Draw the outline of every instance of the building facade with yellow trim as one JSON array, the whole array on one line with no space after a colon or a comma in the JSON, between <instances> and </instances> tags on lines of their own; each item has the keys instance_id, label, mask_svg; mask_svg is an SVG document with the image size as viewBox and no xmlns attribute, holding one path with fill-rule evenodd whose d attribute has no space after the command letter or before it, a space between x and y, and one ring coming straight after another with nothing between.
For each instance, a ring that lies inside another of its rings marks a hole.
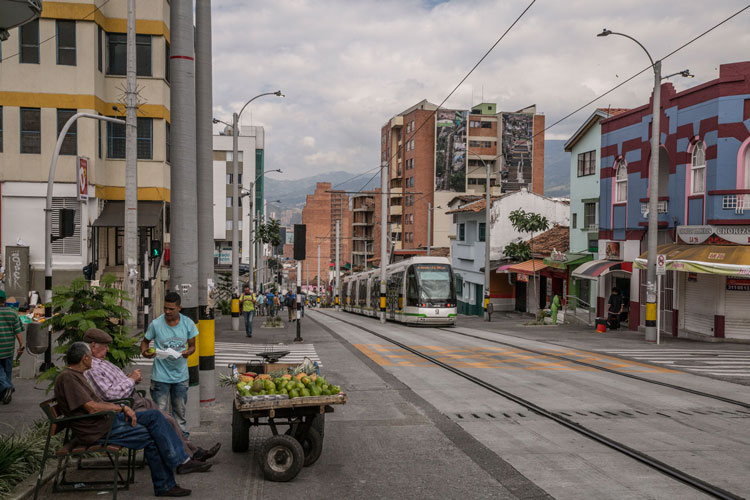
<instances>
[{"instance_id":1,"label":"building facade with yellow trim","mask_svg":"<svg viewBox=\"0 0 750 500\"><path fill-rule=\"evenodd\" d=\"M32 270L31 289L43 290L44 248L44 207L50 164L59 131L72 113L81 112L125 118L126 2L108 2L98 8L94 1L66 1L44 1L41 19L10 31L10 38L0 44L0 245L4 257L7 246L29 245L29 259ZM108 202L124 199L125 167L125 139L124 126L81 117L66 138L56 169L53 208L71 208L76 210L76 231L74 236L56 241L53 247L53 278L56 285L81 275L82 267L94 261L97 265L96 279L104 272L122 273L122 227L110 217L109 226L96 223L105 212ZM163 249L168 241L167 213L170 193L169 123L170 119L169 48L169 28L170 6L168 0L136 0L138 118L138 203L148 202L160 212L159 220L141 231L143 238L159 238ZM86 204L76 201L76 156L88 157L89 200ZM160 297L160 278L153 293ZM53 232L58 218L53 216Z\"/></svg>"}]
</instances>

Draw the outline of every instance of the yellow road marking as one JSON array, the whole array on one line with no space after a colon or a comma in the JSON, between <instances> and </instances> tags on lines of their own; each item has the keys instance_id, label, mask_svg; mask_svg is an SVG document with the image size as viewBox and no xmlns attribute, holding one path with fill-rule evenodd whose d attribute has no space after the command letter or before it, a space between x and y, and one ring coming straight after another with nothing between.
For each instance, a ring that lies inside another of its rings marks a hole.
<instances>
[{"instance_id":1,"label":"yellow road marking","mask_svg":"<svg viewBox=\"0 0 750 500\"><path fill-rule=\"evenodd\" d=\"M596 368L579 365L568 361L556 359L517 349L490 346L485 348L465 346L410 346L415 349L424 352L441 361L457 367L520 370L585 371L592 371ZM549 354L568 357L606 368L630 372L665 373L682 373L677 371L636 361L632 361L601 354L570 350L548 350ZM428 361L396 346L385 344L354 344L356 348L381 366L434 366Z\"/></svg>"}]
</instances>

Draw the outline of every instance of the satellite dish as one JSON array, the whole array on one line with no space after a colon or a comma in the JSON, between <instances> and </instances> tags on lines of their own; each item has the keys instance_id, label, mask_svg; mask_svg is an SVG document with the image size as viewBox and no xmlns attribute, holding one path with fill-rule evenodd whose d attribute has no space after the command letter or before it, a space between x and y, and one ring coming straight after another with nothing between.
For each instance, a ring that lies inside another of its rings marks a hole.
<instances>
[{"instance_id":1,"label":"satellite dish","mask_svg":"<svg viewBox=\"0 0 750 500\"><path fill-rule=\"evenodd\" d=\"M0 0L0 41L8 39L9 35L8 30L24 25L39 18L42 10L42 0Z\"/></svg>"}]
</instances>

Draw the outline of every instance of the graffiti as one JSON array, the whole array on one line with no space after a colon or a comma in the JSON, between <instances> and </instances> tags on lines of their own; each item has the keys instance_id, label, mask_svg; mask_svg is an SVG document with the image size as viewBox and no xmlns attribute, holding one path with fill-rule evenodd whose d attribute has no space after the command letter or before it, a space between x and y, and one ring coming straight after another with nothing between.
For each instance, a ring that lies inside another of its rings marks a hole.
<instances>
[{"instance_id":1,"label":"graffiti","mask_svg":"<svg viewBox=\"0 0 750 500\"><path fill-rule=\"evenodd\" d=\"M18 252L12 252L9 258L10 263L12 266L9 274L10 278L9 287L15 289L21 287L22 271L22 267L21 257Z\"/></svg>"},{"instance_id":2,"label":"graffiti","mask_svg":"<svg viewBox=\"0 0 750 500\"><path fill-rule=\"evenodd\" d=\"M522 113L502 113L502 134L501 151L504 159L502 175L503 191L516 191L523 187L527 187L532 181L533 126L533 115Z\"/></svg>"},{"instance_id":3,"label":"graffiti","mask_svg":"<svg viewBox=\"0 0 750 500\"><path fill-rule=\"evenodd\" d=\"M435 191L441 191L462 192L466 190L466 177L467 121L468 111L438 109L436 117L435 168Z\"/></svg>"}]
</instances>

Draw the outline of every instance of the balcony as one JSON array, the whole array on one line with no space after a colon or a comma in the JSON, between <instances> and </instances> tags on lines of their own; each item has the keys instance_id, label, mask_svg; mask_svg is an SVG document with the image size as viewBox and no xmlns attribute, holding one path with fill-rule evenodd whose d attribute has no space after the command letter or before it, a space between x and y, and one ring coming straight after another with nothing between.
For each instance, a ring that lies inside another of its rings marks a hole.
<instances>
[{"instance_id":1,"label":"balcony","mask_svg":"<svg viewBox=\"0 0 750 500\"><path fill-rule=\"evenodd\" d=\"M403 208L400 204L398 205L392 205L390 208L390 214L393 215L399 215L399 216L403 214Z\"/></svg>"},{"instance_id":2,"label":"balcony","mask_svg":"<svg viewBox=\"0 0 750 500\"><path fill-rule=\"evenodd\" d=\"M391 119L390 123L390 127L393 128L399 127L403 127L403 116L396 116Z\"/></svg>"},{"instance_id":3,"label":"balcony","mask_svg":"<svg viewBox=\"0 0 750 500\"><path fill-rule=\"evenodd\" d=\"M392 187L390 190L390 194L392 198L397 197L401 197L402 193L403 193L402 188L402 187L398 186L400 187Z\"/></svg>"}]
</instances>

